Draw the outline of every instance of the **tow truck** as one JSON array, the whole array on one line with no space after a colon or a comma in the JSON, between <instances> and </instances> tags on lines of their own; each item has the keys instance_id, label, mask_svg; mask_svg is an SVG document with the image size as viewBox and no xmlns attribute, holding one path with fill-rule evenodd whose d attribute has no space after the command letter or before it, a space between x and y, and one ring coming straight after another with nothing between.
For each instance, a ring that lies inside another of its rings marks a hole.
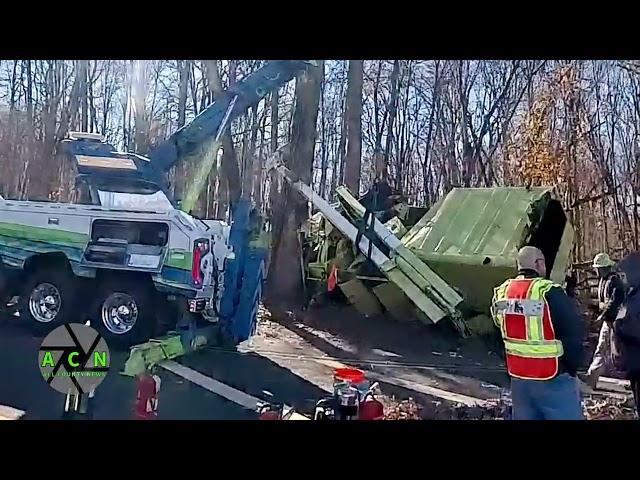
<instances>
[{"instance_id":1,"label":"tow truck","mask_svg":"<svg viewBox=\"0 0 640 480\"><path fill-rule=\"evenodd\" d=\"M198 199L206 178L218 159L222 136L233 119L243 114L273 90L287 83L313 61L270 61L230 89L146 156L119 151L99 135L74 131L60 144L76 175L71 203L64 203L0 199L0 306L17 296L19 317L42 335L63 323L88 321L113 345L127 347L148 341L162 327L185 332L182 343L194 342L198 325L215 323L225 338L237 344L252 335L266 271L267 248L259 243L261 220L248 199L241 199L234 205L230 225L221 220L201 220L188 214ZM171 196L167 172L182 161L197 162L197 174L189 180L181 205Z\"/></svg>"}]
</instances>

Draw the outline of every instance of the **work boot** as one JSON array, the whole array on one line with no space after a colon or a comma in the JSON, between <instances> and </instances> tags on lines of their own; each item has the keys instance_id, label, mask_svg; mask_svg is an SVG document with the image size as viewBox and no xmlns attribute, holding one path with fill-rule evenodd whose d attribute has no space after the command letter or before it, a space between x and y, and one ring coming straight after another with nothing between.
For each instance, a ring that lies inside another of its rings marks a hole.
<instances>
[{"instance_id":1,"label":"work boot","mask_svg":"<svg viewBox=\"0 0 640 480\"><path fill-rule=\"evenodd\" d=\"M578 377L581 382L587 386L592 390L596 388L598 382L599 376L594 373L596 372L591 372L593 373L578 374Z\"/></svg>"}]
</instances>

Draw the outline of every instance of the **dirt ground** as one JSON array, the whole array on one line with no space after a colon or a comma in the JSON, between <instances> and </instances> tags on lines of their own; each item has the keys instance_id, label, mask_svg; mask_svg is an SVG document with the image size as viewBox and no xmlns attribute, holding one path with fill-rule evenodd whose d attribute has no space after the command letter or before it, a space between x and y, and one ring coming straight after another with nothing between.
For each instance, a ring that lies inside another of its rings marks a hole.
<instances>
[{"instance_id":1,"label":"dirt ground","mask_svg":"<svg viewBox=\"0 0 640 480\"><path fill-rule=\"evenodd\" d=\"M379 382L387 416L392 419L509 419L510 411L509 381L501 354L492 350L492 343L475 338L462 340L446 328L425 325L409 321L400 323L387 317L366 318L360 315L351 306L333 302L324 302L319 306L302 311L291 311L272 304L263 307L260 312L257 334L242 350L262 356L302 377L327 392L331 392L333 370L347 364L365 371L369 379ZM604 395L598 392L584 398L586 416L590 419L634 418L629 397ZM594 313L581 304L580 308L587 317L589 334L584 341L590 359L597 342L599 326L593 323ZM297 406L299 410L310 412L316 399L309 399L306 405Z\"/></svg>"},{"instance_id":2,"label":"dirt ground","mask_svg":"<svg viewBox=\"0 0 640 480\"><path fill-rule=\"evenodd\" d=\"M331 392L333 369L346 365L357 367L365 371L370 379L380 383L386 409L392 418L452 418L451 409L464 407L480 416L487 410L491 410L504 394L509 382L501 358L481 341L474 339L462 341L445 329L428 327L417 323L400 323L384 317L364 318L348 305L326 303L319 307L297 312L287 311L272 305L260 310L257 334L243 349L268 358L320 387L327 392Z\"/></svg>"}]
</instances>

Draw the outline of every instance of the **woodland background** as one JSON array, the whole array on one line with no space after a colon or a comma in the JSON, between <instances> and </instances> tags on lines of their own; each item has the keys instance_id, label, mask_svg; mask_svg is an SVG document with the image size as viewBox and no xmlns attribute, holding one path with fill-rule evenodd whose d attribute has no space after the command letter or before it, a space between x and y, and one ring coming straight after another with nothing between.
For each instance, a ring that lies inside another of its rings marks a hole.
<instances>
[{"instance_id":1,"label":"woodland background","mask_svg":"<svg viewBox=\"0 0 640 480\"><path fill-rule=\"evenodd\" d=\"M208 217L225 217L229 202L241 194L250 196L263 211L280 218L273 225L283 236L274 250L274 260L297 271L298 257L286 258L277 251L296 251L295 226L306 214L304 205L263 171L264 160L276 149L291 142L290 168L312 182L317 193L330 200L340 183L363 193L371 183L373 151L383 152L391 180L413 204L430 205L454 186L555 185L576 229L574 262L581 263L603 248L616 257L639 246L640 147L640 64L633 61L564 61L326 60L266 99L232 125L231 134L224 139L225 152L219 169L211 174L196 213ZM203 110L226 87L259 68L264 61L226 60L70 60L0 60L0 194L10 199L61 199L68 195L62 158L56 148L69 129L103 133L118 148L143 154ZM174 193L180 197L190 165L181 165L172 173Z\"/></svg>"}]
</instances>

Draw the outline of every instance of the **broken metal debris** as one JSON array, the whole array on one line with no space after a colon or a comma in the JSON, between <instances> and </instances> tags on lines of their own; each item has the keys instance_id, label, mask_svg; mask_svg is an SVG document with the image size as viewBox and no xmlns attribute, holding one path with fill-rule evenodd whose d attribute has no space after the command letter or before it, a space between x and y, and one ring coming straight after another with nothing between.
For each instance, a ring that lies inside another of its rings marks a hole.
<instances>
[{"instance_id":1,"label":"broken metal debris","mask_svg":"<svg viewBox=\"0 0 640 480\"><path fill-rule=\"evenodd\" d=\"M589 420L634 420L636 417L634 410L633 399L629 396L624 399L606 396L608 397L587 396L583 401L583 408L585 413L585 417Z\"/></svg>"}]
</instances>

